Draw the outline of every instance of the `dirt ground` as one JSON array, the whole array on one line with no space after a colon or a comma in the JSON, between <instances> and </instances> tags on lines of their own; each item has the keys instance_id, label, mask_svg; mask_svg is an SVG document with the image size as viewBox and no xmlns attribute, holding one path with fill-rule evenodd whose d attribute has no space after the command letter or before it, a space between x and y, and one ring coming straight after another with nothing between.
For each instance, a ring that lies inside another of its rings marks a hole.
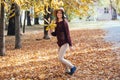
<instances>
[{"instance_id":1,"label":"dirt ground","mask_svg":"<svg viewBox=\"0 0 120 80\"><path fill-rule=\"evenodd\" d=\"M16 50L14 48L14 37L10 37L6 36L6 56L4 57L0 57L0 80L120 80L120 54L119 56L120 48L116 51L113 51L112 46L112 44L104 41L105 32L102 30L97 29L93 30L77 30L71 31L71 34L73 45L75 49L73 52L72 52L68 50L65 57L71 61L77 68L77 70L74 75L71 76L67 74L65 74L64 69L64 68L58 60L57 53L58 47L56 43L56 38L52 36L50 40L42 40L43 34L42 32L37 33L23 34L22 37L22 49Z\"/></svg>"}]
</instances>

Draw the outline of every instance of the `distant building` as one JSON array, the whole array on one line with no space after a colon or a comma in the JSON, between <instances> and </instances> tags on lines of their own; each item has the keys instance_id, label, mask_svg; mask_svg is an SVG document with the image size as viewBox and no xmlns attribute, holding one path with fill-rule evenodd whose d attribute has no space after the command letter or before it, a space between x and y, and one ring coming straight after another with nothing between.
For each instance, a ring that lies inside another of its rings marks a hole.
<instances>
[{"instance_id":1,"label":"distant building","mask_svg":"<svg viewBox=\"0 0 120 80\"><path fill-rule=\"evenodd\" d=\"M97 10L97 20L111 20L112 19L112 15L111 8L109 7L98 7Z\"/></svg>"},{"instance_id":2,"label":"distant building","mask_svg":"<svg viewBox=\"0 0 120 80\"><path fill-rule=\"evenodd\" d=\"M110 4L106 6L99 6L97 2L95 5L95 11L94 11L96 15L94 16L96 16L96 20L113 20L117 19L117 15L116 10L113 6L112 8Z\"/></svg>"}]
</instances>

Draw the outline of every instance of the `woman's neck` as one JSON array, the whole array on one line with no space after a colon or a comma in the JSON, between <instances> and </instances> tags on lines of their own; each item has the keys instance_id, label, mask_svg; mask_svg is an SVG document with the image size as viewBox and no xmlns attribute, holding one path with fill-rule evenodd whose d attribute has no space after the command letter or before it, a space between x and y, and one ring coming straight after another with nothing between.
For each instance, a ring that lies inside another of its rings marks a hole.
<instances>
[{"instance_id":1,"label":"woman's neck","mask_svg":"<svg viewBox=\"0 0 120 80\"><path fill-rule=\"evenodd\" d=\"M58 19L58 23L59 22L63 21L62 17L61 19Z\"/></svg>"}]
</instances>

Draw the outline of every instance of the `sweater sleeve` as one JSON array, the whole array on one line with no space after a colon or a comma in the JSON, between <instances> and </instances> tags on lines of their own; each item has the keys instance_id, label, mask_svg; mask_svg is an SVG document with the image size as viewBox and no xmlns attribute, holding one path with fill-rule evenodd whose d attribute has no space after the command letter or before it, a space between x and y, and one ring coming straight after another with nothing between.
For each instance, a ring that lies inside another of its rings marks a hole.
<instances>
[{"instance_id":1,"label":"sweater sleeve","mask_svg":"<svg viewBox=\"0 0 120 80\"><path fill-rule=\"evenodd\" d=\"M64 23L65 31L67 41L69 44L69 46L72 46L72 41L71 40L69 28L68 23L65 19Z\"/></svg>"},{"instance_id":2,"label":"sweater sleeve","mask_svg":"<svg viewBox=\"0 0 120 80\"><path fill-rule=\"evenodd\" d=\"M56 32L57 31L51 33L52 36L56 36Z\"/></svg>"}]
</instances>

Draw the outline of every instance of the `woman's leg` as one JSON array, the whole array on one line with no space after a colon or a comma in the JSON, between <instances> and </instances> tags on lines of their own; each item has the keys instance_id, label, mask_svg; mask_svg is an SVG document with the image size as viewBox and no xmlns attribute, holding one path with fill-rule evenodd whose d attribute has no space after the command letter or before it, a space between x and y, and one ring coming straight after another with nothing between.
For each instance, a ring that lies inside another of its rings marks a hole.
<instances>
[{"instance_id":1,"label":"woman's leg","mask_svg":"<svg viewBox=\"0 0 120 80\"><path fill-rule=\"evenodd\" d=\"M66 65L63 63L62 64L65 69L66 74L67 73L70 72L70 67Z\"/></svg>"},{"instance_id":2,"label":"woman's leg","mask_svg":"<svg viewBox=\"0 0 120 80\"><path fill-rule=\"evenodd\" d=\"M59 48L59 52L58 56L60 61L68 67L71 68L75 66L70 62L68 60L64 59L64 56L66 52L68 47L69 47L69 44L67 43L63 45L62 45L60 49Z\"/></svg>"}]
</instances>

